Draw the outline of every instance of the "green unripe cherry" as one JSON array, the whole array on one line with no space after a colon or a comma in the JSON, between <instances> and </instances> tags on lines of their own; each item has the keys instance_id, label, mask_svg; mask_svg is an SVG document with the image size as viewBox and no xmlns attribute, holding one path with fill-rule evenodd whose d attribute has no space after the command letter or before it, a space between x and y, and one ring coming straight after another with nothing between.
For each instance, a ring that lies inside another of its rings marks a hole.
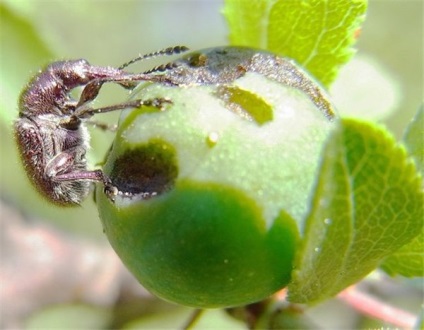
<instances>
[{"instance_id":1,"label":"green unripe cherry","mask_svg":"<svg viewBox=\"0 0 424 330\"><path fill-rule=\"evenodd\" d=\"M267 229L258 204L238 190L220 185L186 181L177 184L172 191L161 197L140 203L138 205L119 210L110 205L107 200L101 200L106 204L102 213L106 232L111 243L127 266L146 288L155 294L167 300L195 307L222 307L240 305L263 299L287 284L289 280L297 235L297 228L290 218L283 214L278 217L271 228Z\"/></svg>"},{"instance_id":2,"label":"green unripe cherry","mask_svg":"<svg viewBox=\"0 0 424 330\"><path fill-rule=\"evenodd\" d=\"M147 289L166 300L194 307L226 307L247 304L266 298L287 285L290 280L301 221L307 210L309 193L314 183L321 147L332 126L327 116L320 111L305 94L254 72L248 72L228 85L199 85L174 87L152 84L138 91L135 96L145 99L166 98L172 101L164 110L148 107L123 112L115 141L104 165L104 171L121 192L111 201L104 193L102 187L97 188L96 199L106 235L123 262Z\"/></svg>"}]
</instances>

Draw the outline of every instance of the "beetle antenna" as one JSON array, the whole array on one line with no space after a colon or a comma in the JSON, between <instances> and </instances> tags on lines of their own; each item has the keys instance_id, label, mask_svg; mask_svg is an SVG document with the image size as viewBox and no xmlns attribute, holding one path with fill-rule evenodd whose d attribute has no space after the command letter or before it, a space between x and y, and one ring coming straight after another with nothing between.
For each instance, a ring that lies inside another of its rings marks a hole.
<instances>
[{"instance_id":1,"label":"beetle antenna","mask_svg":"<svg viewBox=\"0 0 424 330\"><path fill-rule=\"evenodd\" d=\"M147 74L158 72L163 72L174 69L179 66L177 65L179 64L172 62L164 64L152 68L152 69L147 70L142 73Z\"/></svg>"},{"instance_id":2,"label":"beetle antenna","mask_svg":"<svg viewBox=\"0 0 424 330\"><path fill-rule=\"evenodd\" d=\"M161 50L146 54L142 55L141 54L137 57L121 65L118 69L121 70L136 62L151 58L153 58L159 56L164 56L164 55L168 56L185 52L189 50L189 48L185 46L172 46L174 47L169 47Z\"/></svg>"}]
</instances>

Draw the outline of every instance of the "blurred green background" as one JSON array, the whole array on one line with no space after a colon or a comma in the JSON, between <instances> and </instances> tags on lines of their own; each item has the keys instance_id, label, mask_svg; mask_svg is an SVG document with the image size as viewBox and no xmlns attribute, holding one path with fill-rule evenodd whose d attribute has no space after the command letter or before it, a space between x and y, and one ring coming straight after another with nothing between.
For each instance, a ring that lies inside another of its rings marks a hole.
<instances>
[{"instance_id":1,"label":"blurred green background","mask_svg":"<svg viewBox=\"0 0 424 330\"><path fill-rule=\"evenodd\" d=\"M0 0L0 196L3 201L22 211L26 216L40 218L73 233L106 243L92 198L88 198L80 208L64 209L51 205L36 193L26 178L17 155L13 137L12 124L17 114L17 101L20 91L30 78L43 66L52 61L65 59L86 58L91 64L118 66L141 53L146 53L173 45L185 45L193 49L210 47L227 44L227 29L225 21L220 12L224 2L217 0L106 1L84 0L57 1L49 0ZM369 65L364 68L342 71L340 78L334 85L337 100L344 100L353 109L358 108L358 114L369 112L366 104L391 109L383 109L384 116L376 116L400 139L403 130L421 104L423 97L423 2L410 0L387 1L371 0L367 17L359 38L357 58ZM92 147L89 158L93 165L101 161L114 135L92 129ZM117 103L127 98L127 92L115 86L105 86L95 106ZM169 59L144 62L129 69L136 71L143 70ZM118 113L102 116L111 122L116 121ZM339 108L340 112L352 115L356 110L346 110Z\"/></svg>"}]
</instances>

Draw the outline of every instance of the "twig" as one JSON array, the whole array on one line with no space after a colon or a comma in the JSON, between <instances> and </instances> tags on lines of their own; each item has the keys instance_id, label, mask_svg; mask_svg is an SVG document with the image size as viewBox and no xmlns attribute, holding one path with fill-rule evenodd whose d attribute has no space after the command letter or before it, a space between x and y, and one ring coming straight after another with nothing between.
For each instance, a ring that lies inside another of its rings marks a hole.
<instances>
[{"instance_id":1,"label":"twig","mask_svg":"<svg viewBox=\"0 0 424 330\"><path fill-rule=\"evenodd\" d=\"M198 321L201 317L205 310L203 309L197 309L193 311L186 323L183 327L182 329L185 330L190 330Z\"/></svg>"},{"instance_id":2,"label":"twig","mask_svg":"<svg viewBox=\"0 0 424 330\"><path fill-rule=\"evenodd\" d=\"M389 323L394 325L394 326L406 329L411 329L417 324L417 317L410 313L392 306L386 304L386 303L356 289L354 285L339 293L338 298L344 301L363 314Z\"/></svg>"}]
</instances>

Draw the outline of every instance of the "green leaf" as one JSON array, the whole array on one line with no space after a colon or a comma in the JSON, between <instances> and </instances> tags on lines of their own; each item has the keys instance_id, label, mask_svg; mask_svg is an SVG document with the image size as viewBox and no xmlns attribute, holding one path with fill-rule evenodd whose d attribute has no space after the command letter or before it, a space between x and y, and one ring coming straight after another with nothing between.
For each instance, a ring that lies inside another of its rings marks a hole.
<instances>
[{"instance_id":1,"label":"green leaf","mask_svg":"<svg viewBox=\"0 0 424 330\"><path fill-rule=\"evenodd\" d=\"M415 239L401 248L393 254L386 258L381 266L383 270L392 276L399 274L408 277L424 277L424 229ZM414 118L408 126L404 135L403 140L409 155L414 160L418 170L423 174L424 168L424 106L421 106Z\"/></svg>"},{"instance_id":2,"label":"green leaf","mask_svg":"<svg viewBox=\"0 0 424 330\"><path fill-rule=\"evenodd\" d=\"M230 28L230 34L229 38L232 45L241 45L259 48L267 49L280 55L292 58L304 67L324 85L329 86L336 77L339 67L347 62L354 53L352 46L356 39L356 34L364 20L367 6L367 0L340 0L336 1L320 0L302 0L297 1L275 0L242 1L237 0L226 0L225 4L224 13Z\"/></svg>"},{"instance_id":3,"label":"green leaf","mask_svg":"<svg viewBox=\"0 0 424 330\"><path fill-rule=\"evenodd\" d=\"M424 277L424 233L422 230L420 234L411 242L407 244L385 259L381 267L385 272L392 276L399 275L407 277Z\"/></svg>"},{"instance_id":4,"label":"green leaf","mask_svg":"<svg viewBox=\"0 0 424 330\"><path fill-rule=\"evenodd\" d=\"M424 105L422 105L418 111L414 118L407 128L404 135L403 140L405 144L407 150L409 154L414 160L418 169L423 175L424 171L424 109Z\"/></svg>"},{"instance_id":5,"label":"green leaf","mask_svg":"<svg viewBox=\"0 0 424 330\"><path fill-rule=\"evenodd\" d=\"M404 149L395 145L394 139L384 130L366 123L349 119L341 121L340 126L329 140L323 155L323 161L310 212L307 218L303 245L297 256L292 283L289 287L290 300L294 302L312 303L331 297L348 286L358 281L378 266L381 260L411 241L423 230L423 196L420 179L417 175L413 164L407 157Z\"/></svg>"}]
</instances>

